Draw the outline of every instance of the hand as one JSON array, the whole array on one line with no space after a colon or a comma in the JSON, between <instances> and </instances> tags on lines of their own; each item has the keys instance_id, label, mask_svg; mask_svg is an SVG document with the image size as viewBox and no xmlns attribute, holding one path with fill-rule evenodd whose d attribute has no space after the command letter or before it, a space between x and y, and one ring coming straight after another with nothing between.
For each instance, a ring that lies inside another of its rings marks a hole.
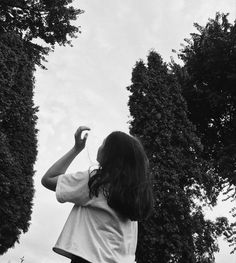
<instances>
[{"instance_id":1,"label":"hand","mask_svg":"<svg viewBox=\"0 0 236 263\"><path fill-rule=\"evenodd\" d=\"M85 134L83 138L81 138L81 135L83 131L90 130L90 128L86 126L80 126L77 130L74 136L75 140L75 143L74 148L78 151L80 151L84 149L88 135L88 133Z\"/></svg>"}]
</instances>

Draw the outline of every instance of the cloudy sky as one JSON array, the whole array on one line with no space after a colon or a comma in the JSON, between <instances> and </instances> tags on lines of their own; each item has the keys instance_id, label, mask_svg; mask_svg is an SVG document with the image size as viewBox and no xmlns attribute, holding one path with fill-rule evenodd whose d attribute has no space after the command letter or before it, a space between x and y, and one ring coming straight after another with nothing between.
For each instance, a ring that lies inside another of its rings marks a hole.
<instances>
[{"instance_id":1,"label":"cloudy sky","mask_svg":"<svg viewBox=\"0 0 236 263\"><path fill-rule=\"evenodd\" d=\"M236 0L149 0L145 1L139 0L114 1L108 0L82 0L75 1L75 5L84 10L84 14L80 16L76 24L81 26L82 33L73 42L74 47L57 47L54 53L48 56L47 71L36 69L35 104L40 107L38 125L39 130L38 143L38 157L35 167L36 172L34 177L36 190L31 225L29 232L21 236L20 243L0 258L0 263L20 263L20 258L24 257L24 263L65 263L69 260L54 253L51 249L55 242L71 209L71 205L57 203L53 192L48 191L41 186L40 181L42 176L52 163L72 147L74 132L79 125L89 125L91 129L86 148L67 171L83 170L94 162L97 148L105 136L114 130L128 131L129 112L127 107L128 95L126 88L130 83L132 69L136 61L141 58L145 60L149 50L154 49L161 54L164 60L168 62L172 54L171 49L179 50L184 38L189 37L189 33L195 31L193 25L194 21L204 26L209 17L213 18L216 11L229 12L231 23L236 16ZM220 252L216 256L216 263L221 263L225 262L236 263L236 257L229 254L230 250L221 239L220 244ZM231 205L220 205L213 211L208 211L208 217L225 216Z\"/></svg>"}]
</instances>

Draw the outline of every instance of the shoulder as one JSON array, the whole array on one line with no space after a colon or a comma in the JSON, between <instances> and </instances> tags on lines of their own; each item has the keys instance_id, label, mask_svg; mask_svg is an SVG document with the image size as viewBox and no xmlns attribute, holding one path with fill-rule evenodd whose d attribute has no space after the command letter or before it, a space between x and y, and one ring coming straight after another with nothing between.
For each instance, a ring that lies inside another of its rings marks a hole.
<instances>
[{"instance_id":1,"label":"shoulder","mask_svg":"<svg viewBox=\"0 0 236 263\"><path fill-rule=\"evenodd\" d=\"M56 193L57 200L60 202L70 202L81 205L85 203L90 199L89 196L89 190L88 185L89 175L88 171L77 171L79 172L65 174L61 174L59 177L57 182Z\"/></svg>"}]
</instances>

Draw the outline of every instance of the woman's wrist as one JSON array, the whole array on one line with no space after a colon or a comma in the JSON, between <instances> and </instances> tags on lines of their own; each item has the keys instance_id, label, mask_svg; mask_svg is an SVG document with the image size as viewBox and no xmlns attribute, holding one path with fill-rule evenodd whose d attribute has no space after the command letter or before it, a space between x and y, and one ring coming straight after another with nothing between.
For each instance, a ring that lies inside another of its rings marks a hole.
<instances>
[{"instance_id":1,"label":"woman's wrist","mask_svg":"<svg viewBox=\"0 0 236 263\"><path fill-rule=\"evenodd\" d=\"M72 149L73 152L77 155L84 149L81 147L77 147L79 146L74 145Z\"/></svg>"}]
</instances>

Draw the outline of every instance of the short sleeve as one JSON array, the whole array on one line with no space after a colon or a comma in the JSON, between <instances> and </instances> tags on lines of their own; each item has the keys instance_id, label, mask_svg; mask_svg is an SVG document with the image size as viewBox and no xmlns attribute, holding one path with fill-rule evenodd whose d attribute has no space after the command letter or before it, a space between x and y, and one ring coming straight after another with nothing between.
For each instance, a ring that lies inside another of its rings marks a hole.
<instances>
[{"instance_id":1,"label":"short sleeve","mask_svg":"<svg viewBox=\"0 0 236 263\"><path fill-rule=\"evenodd\" d=\"M90 199L89 194L89 189L88 185L89 177L88 171L84 172L79 172L68 174L63 174L59 175L56 188L56 197L58 201L62 203L66 202L70 202L81 206L85 205Z\"/></svg>"}]
</instances>

